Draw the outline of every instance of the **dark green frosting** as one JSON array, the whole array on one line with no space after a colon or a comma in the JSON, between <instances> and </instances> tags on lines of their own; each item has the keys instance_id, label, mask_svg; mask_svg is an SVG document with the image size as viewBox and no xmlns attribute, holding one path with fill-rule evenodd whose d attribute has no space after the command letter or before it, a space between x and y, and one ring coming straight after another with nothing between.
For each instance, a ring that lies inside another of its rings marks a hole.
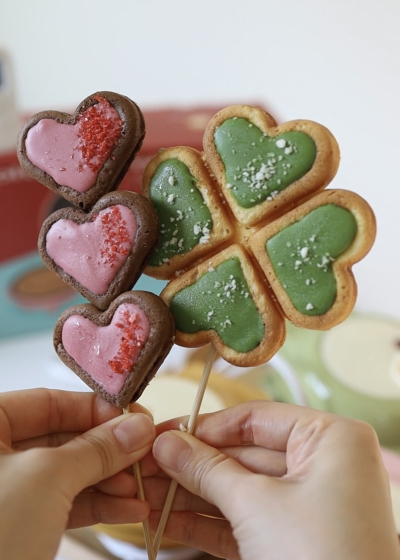
<instances>
[{"instance_id":1,"label":"dark green frosting","mask_svg":"<svg viewBox=\"0 0 400 560\"><path fill-rule=\"evenodd\" d=\"M225 174L228 187L237 203L244 208L251 208L268 199L271 200L280 192L307 173L312 167L316 157L316 146L312 138L303 132L295 131L283 133L273 138L267 136L257 127L244 118L232 118L227 120L216 129L214 138L216 148L225 166Z\"/></svg>"},{"instance_id":2,"label":"dark green frosting","mask_svg":"<svg viewBox=\"0 0 400 560\"><path fill-rule=\"evenodd\" d=\"M170 308L174 316L177 329L185 333L195 333L201 330L209 330L214 329L228 347L240 353L246 353L257 347L263 339L265 332L265 327L262 319L252 298L242 270L239 258L233 257L202 275L198 281L177 293L171 301Z\"/></svg>"},{"instance_id":3,"label":"dark green frosting","mask_svg":"<svg viewBox=\"0 0 400 560\"><path fill-rule=\"evenodd\" d=\"M208 240L213 224L210 212L196 184L196 180L190 173L186 165L177 159L169 159L159 165L150 182L150 197L156 209L160 225L160 240L149 261L150 266L160 266L176 255L186 253L192 249L198 244Z\"/></svg>"},{"instance_id":4,"label":"dark green frosting","mask_svg":"<svg viewBox=\"0 0 400 560\"><path fill-rule=\"evenodd\" d=\"M348 209L332 204L327 204L313 210L299 221L285 228L266 242L266 250L272 262L275 273L296 309L303 314L310 316L315 316L324 314L331 308L336 298L337 288L336 281L332 268L333 261L346 250L354 240L357 233L357 225L355 217Z\"/></svg>"}]
</instances>

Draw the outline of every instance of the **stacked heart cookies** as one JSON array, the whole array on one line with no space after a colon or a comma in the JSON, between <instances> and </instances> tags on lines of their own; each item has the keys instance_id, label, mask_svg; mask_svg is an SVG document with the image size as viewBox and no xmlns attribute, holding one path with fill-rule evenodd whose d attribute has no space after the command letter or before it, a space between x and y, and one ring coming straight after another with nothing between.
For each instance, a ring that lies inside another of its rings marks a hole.
<instances>
[{"instance_id":1,"label":"stacked heart cookies","mask_svg":"<svg viewBox=\"0 0 400 560\"><path fill-rule=\"evenodd\" d=\"M270 115L260 109L239 105L224 109L209 122L204 135L204 154L187 147L169 148L157 154L149 163L144 173L142 193L155 205L161 226L160 239L146 269L148 275L171 281L160 295L172 310L176 327L176 342L184 346L199 346L210 341L227 361L240 366L258 365L270 359L283 343L285 336L285 317L299 327L322 330L329 329L345 319L354 307L357 287L350 267L366 255L374 242L376 226L372 210L362 198L348 190L324 190L336 174L339 162L339 150L335 139L326 128L314 122L299 120L278 125Z\"/></svg>"},{"instance_id":2,"label":"stacked heart cookies","mask_svg":"<svg viewBox=\"0 0 400 560\"><path fill-rule=\"evenodd\" d=\"M73 115L52 111L37 113L25 124L19 136L18 153L20 163L26 172L76 206L59 210L47 218L40 232L38 246L45 265L92 303L74 306L63 313L57 323L54 334L54 346L59 356L84 382L110 402L122 408L139 397L171 348L174 338L173 318L166 304L156 294L140 291L130 291L141 274L159 238L158 218L152 204L143 196L127 191L116 191L143 141L145 130L143 116L136 104L126 97L110 92L99 92L86 98L78 107Z\"/></svg>"}]
</instances>

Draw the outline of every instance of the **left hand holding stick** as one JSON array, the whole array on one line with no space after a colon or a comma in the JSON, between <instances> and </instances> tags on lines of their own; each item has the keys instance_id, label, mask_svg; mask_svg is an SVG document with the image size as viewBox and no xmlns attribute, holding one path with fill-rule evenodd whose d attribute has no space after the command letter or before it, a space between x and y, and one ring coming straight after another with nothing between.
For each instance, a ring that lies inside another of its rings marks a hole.
<instances>
[{"instance_id":1,"label":"left hand holding stick","mask_svg":"<svg viewBox=\"0 0 400 560\"><path fill-rule=\"evenodd\" d=\"M28 557L32 560L53 560L64 530L100 523L134 523L143 521L149 514L149 504L136 499L136 480L124 470L144 457L151 449L155 436L154 423L144 408L136 404L131 406L131 414L122 415L120 410L93 393L73 393L41 389L0 394L0 557L15 560Z\"/></svg>"}]
</instances>

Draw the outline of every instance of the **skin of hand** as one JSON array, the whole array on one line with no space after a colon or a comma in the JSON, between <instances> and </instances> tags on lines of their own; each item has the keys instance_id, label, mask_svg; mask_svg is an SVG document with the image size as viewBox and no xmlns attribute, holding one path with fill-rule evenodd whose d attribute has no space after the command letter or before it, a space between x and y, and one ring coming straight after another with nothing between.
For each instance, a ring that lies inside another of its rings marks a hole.
<instances>
[{"instance_id":1,"label":"skin of hand","mask_svg":"<svg viewBox=\"0 0 400 560\"><path fill-rule=\"evenodd\" d=\"M392 513L388 478L382 462L378 440L372 428L365 423L293 405L260 401L247 403L233 408L199 417L194 437L178 430L180 424L187 425L187 418L180 418L160 424L152 455L161 469L184 488L179 488L165 532L167 538L198 548L222 558L247 560L262 559L269 560L356 560L399 559L400 550ZM163 502L160 498L162 485L164 498L170 482L160 474L158 493L154 481L145 491L153 510L149 517L151 529L156 530ZM154 470L147 458L149 472Z\"/></svg>"},{"instance_id":2,"label":"skin of hand","mask_svg":"<svg viewBox=\"0 0 400 560\"><path fill-rule=\"evenodd\" d=\"M122 415L120 410L92 393L74 393L38 389L0 394L0 557L9 560L53 560L65 529L100 523L122 523L143 521L149 514L149 504L135 499L136 485L134 478L124 470L150 452L156 434L153 422L146 410L138 405L131 405L131 414Z\"/></svg>"}]
</instances>

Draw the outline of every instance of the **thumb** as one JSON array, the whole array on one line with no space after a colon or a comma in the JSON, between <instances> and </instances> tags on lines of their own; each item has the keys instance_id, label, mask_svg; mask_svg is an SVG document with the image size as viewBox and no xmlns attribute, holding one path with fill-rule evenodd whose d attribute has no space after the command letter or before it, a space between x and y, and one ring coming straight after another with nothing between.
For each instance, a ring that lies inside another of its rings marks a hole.
<instances>
[{"instance_id":1,"label":"thumb","mask_svg":"<svg viewBox=\"0 0 400 560\"><path fill-rule=\"evenodd\" d=\"M156 434L154 424L148 415L139 413L122 415L94 428L70 441L57 449L59 462L62 472L67 472L68 476L63 477L69 487L65 489L71 492L74 496L87 487L95 484L125 469L145 456L150 450ZM72 477L70 473L74 473Z\"/></svg>"},{"instance_id":2,"label":"thumb","mask_svg":"<svg viewBox=\"0 0 400 560\"><path fill-rule=\"evenodd\" d=\"M191 435L177 431L171 431L162 433L156 440L153 447L153 456L163 471L192 493L200 496L208 502L217 506L227 518L231 517L234 509L234 501L242 499L241 492L255 475L239 464L232 458L225 455L216 449L207 445Z\"/></svg>"}]
</instances>

